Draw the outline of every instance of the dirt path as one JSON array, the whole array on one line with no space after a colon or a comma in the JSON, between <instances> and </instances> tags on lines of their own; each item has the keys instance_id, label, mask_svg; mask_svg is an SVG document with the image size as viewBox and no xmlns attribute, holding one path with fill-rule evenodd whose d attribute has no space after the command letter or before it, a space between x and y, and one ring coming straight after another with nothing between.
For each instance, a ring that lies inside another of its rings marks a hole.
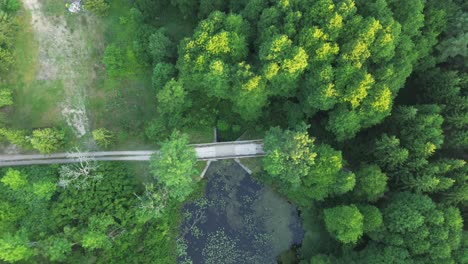
<instances>
[{"instance_id":1,"label":"dirt path","mask_svg":"<svg viewBox=\"0 0 468 264\"><path fill-rule=\"evenodd\" d=\"M34 30L35 38L39 45L37 80L54 81L59 80L63 83L64 89L63 93L65 99L61 102L57 102L62 115L68 124L73 130L78 138L84 136L89 130L89 123L85 106L86 88L90 85L94 75L93 67L89 67L89 60L92 51L87 42L84 31L87 29L78 26L72 32L67 26L66 19L62 16L46 16L41 9L41 3L37 0L23 0L24 7L31 12L32 24Z\"/></svg>"}]
</instances>

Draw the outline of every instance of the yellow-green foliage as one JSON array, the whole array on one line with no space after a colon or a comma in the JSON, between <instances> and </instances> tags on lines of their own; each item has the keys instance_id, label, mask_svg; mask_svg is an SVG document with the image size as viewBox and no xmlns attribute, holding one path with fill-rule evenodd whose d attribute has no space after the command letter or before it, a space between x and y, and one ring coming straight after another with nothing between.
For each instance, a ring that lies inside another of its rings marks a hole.
<instances>
[{"instance_id":1,"label":"yellow-green foliage","mask_svg":"<svg viewBox=\"0 0 468 264\"><path fill-rule=\"evenodd\" d=\"M42 153L51 153L58 150L62 147L64 143L64 139L65 135L63 131L57 129L51 128L46 128L44 129L37 129L33 131L31 139L31 143L32 147L38 150Z\"/></svg>"},{"instance_id":2,"label":"yellow-green foliage","mask_svg":"<svg viewBox=\"0 0 468 264\"><path fill-rule=\"evenodd\" d=\"M110 131L104 128L100 128L92 131L92 135L94 140L98 145L99 146L103 148L107 148L108 146L112 144L115 138L113 133Z\"/></svg>"},{"instance_id":3,"label":"yellow-green foliage","mask_svg":"<svg viewBox=\"0 0 468 264\"><path fill-rule=\"evenodd\" d=\"M102 16L107 15L108 12L110 7L108 3L104 0L86 0L83 5L83 8L90 11L99 16Z\"/></svg>"}]
</instances>

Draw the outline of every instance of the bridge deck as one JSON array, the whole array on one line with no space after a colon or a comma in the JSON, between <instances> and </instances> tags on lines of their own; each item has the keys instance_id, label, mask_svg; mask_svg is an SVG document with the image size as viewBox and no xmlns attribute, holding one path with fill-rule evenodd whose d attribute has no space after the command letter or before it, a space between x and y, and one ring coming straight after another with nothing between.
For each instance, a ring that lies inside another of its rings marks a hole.
<instances>
[{"instance_id":1,"label":"bridge deck","mask_svg":"<svg viewBox=\"0 0 468 264\"><path fill-rule=\"evenodd\" d=\"M157 150L147 150L145 151L110 151L96 152L74 153L57 153L46 155L41 154L23 155L0 155L0 167L11 166L33 165L46 164L60 164L78 162L78 157L83 156L94 160L103 161L148 161L153 153L157 152ZM262 140L250 140L248 141L242 141L200 144L191 145L195 148L198 160L230 159L263 156L264 154Z\"/></svg>"}]
</instances>

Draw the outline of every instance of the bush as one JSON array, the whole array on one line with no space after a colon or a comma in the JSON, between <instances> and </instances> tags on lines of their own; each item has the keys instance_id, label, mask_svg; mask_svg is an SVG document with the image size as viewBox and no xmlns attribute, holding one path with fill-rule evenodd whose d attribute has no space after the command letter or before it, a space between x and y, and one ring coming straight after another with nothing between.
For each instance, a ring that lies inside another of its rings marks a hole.
<instances>
[{"instance_id":1,"label":"bush","mask_svg":"<svg viewBox=\"0 0 468 264\"><path fill-rule=\"evenodd\" d=\"M106 66L106 70L109 76L112 77L120 77L122 74L124 66L125 61L124 60L124 55L122 49L112 44L107 46L105 50L104 55L102 62Z\"/></svg>"},{"instance_id":2,"label":"bush","mask_svg":"<svg viewBox=\"0 0 468 264\"><path fill-rule=\"evenodd\" d=\"M12 91L8 89L1 89L0 92L0 107L7 106L9 106L13 104L12 93Z\"/></svg>"},{"instance_id":3,"label":"bush","mask_svg":"<svg viewBox=\"0 0 468 264\"><path fill-rule=\"evenodd\" d=\"M38 150L42 153L51 153L59 149L63 146L65 135L63 131L58 129L50 128L46 128L44 129L40 129L34 130L32 136L31 141L32 147Z\"/></svg>"},{"instance_id":4,"label":"bush","mask_svg":"<svg viewBox=\"0 0 468 264\"><path fill-rule=\"evenodd\" d=\"M100 129L93 130L92 133L93 138L99 147L103 148L107 148L114 140L114 134L110 131L104 128L98 128Z\"/></svg>"},{"instance_id":5,"label":"bush","mask_svg":"<svg viewBox=\"0 0 468 264\"><path fill-rule=\"evenodd\" d=\"M1 3L1 10L6 12L13 13L17 12L20 9L21 5L19 1L17 0L3 0Z\"/></svg>"},{"instance_id":6,"label":"bush","mask_svg":"<svg viewBox=\"0 0 468 264\"><path fill-rule=\"evenodd\" d=\"M29 141L27 138L27 132L23 130L22 130L0 129L0 136L4 136L6 140L12 144L17 145L23 147L29 147Z\"/></svg>"},{"instance_id":7,"label":"bush","mask_svg":"<svg viewBox=\"0 0 468 264\"><path fill-rule=\"evenodd\" d=\"M83 8L99 16L104 16L108 13L110 6L106 1L102 0L86 0L83 6Z\"/></svg>"}]
</instances>

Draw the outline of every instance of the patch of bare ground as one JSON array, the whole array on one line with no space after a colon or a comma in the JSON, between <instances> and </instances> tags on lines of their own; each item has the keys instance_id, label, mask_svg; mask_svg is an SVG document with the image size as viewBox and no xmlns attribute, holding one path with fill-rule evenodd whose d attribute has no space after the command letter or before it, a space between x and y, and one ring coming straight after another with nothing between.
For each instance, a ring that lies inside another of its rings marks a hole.
<instances>
[{"instance_id":1,"label":"patch of bare ground","mask_svg":"<svg viewBox=\"0 0 468 264\"><path fill-rule=\"evenodd\" d=\"M90 43L86 37L88 33L89 26L96 22L94 18L83 14L78 14L88 21L83 25L78 25L72 30L68 27L64 16L47 16L42 12L40 0L23 0L24 6L31 14L31 21L34 32L35 38L38 43L38 68L36 76L36 80L53 81L62 81L64 88L64 100L60 102L56 102L58 108L67 124L71 127L77 137L80 138L89 132L89 123L86 108L86 100L87 88L91 85L95 75L93 63L90 63L94 47Z\"/></svg>"}]
</instances>

